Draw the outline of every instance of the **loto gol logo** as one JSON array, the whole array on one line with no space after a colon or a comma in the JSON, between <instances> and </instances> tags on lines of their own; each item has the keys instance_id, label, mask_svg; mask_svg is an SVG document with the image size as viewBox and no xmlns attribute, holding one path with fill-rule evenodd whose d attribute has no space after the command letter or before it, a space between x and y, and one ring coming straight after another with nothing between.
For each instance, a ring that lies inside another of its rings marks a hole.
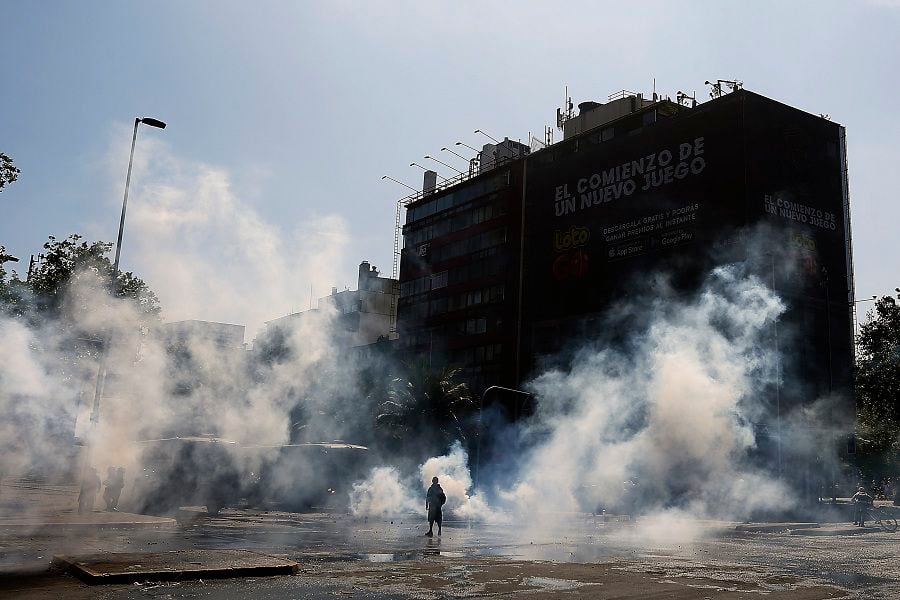
<instances>
[{"instance_id":1,"label":"loto gol logo","mask_svg":"<svg viewBox=\"0 0 900 600\"><path fill-rule=\"evenodd\" d=\"M587 227L573 226L567 231L556 230L554 233L554 247L557 252L561 252L586 245L590 239L590 231Z\"/></svg>"}]
</instances>

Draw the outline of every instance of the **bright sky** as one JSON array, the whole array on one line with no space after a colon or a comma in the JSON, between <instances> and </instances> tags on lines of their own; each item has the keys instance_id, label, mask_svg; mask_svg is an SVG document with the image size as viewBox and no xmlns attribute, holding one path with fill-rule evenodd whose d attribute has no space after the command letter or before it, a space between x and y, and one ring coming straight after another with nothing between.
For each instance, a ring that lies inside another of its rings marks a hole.
<instances>
[{"instance_id":1,"label":"bright sky","mask_svg":"<svg viewBox=\"0 0 900 600\"><path fill-rule=\"evenodd\" d=\"M422 172L407 165L429 153L464 169L465 163L439 149L461 140L475 147L487 140L471 133L478 127L499 138L523 139L553 123L567 84L575 104L623 89L650 93L654 76L658 90L674 97L679 88L706 98L705 79L742 79L747 88L808 111L826 114L847 127L858 297L891 293L900 283L900 203L897 199L900 82L900 1L857 2L565 2L344 2L184 2L6 2L0 10L0 147L23 170L19 180L0 194L0 244L22 259L22 272L49 233L61 237L77 231L92 239L115 240L134 116L153 116L170 124L165 131L141 128L122 261L159 292L168 319L193 318L249 323L252 331L260 322L308 306L310 286L316 296L328 294L331 285L355 287L357 262L366 259L390 273L395 201L407 190L380 178L387 174L418 188Z\"/></svg>"}]
</instances>

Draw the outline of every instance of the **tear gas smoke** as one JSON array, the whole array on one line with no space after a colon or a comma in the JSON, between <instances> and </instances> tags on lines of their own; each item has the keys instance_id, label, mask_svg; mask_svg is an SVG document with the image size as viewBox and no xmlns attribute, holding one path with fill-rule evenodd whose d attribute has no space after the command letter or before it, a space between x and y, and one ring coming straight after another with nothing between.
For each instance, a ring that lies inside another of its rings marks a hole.
<instances>
[{"instance_id":1,"label":"tear gas smoke","mask_svg":"<svg viewBox=\"0 0 900 600\"><path fill-rule=\"evenodd\" d=\"M472 485L468 464L468 454L457 440L446 455L430 458L418 467L418 476L404 477L397 468L380 466L372 469L367 478L354 484L350 497L351 512L358 516L389 516L423 512L425 504L425 493L432 483L432 478L436 476L447 497L444 510L459 518L499 521L505 517L502 513L492 510L479 496L469 495Z\"/></svg>"},{"instance_id":2,"label":"tear gas smoke","mask_svg":"<svg viewBox=\"0 0 900 600\"><path fill-rule=\"evenodd\" d=\"M122 259L148 282L160 298L167 320L197 319L244 324L252 337L266 321L307 305L311 289L320 292L331 289L349 239L344 221L336 214L309 214L293 229L264 220L251 203L237 195L230 174L222 168L177 157L159 138L147 137L141 140L142 151L136 156L128 219L128 236ZM116 130L108 159L110 180L118 187L124 166L120 163L127 152L125 130ZM110 192L110 198L117 198L119 194Z\"/></svg>"},{"instance_id":3,"label":"tear gas smoke","mask_svg":"<svg viewBox=\"0 0 900 600\"><path fill-rule=\"evenodd\" d=\"M0 430L0 477L77 473L77 452L71 432L92 440L91 461L102 474L108 465L126 466L129 485L147 474L146 447L135 441L208 433L239 444L218 444L229 457L191 467L211 482L224 473L241 485L259 477L280 446L291 441L357 440L371 426L358 402L338 401L356 397L355 372L339 359L333 342L335 312L325 306L284 327L264 332L257 339L259 348L223 347L216 339L197 333L175 339L128 301L109 297L108 283L88 269L70 279L58 316L48 317L31 310L31 321L0 315L0 413L4 416ZM311 284L321 290L331 285L346 239L343 222L336 216L312 217L302 229L284 236L233 193L226 172L177 158L160 142L148 139L153 148L143 153L135 167L136 180L161 182L133 186L124 259L159 293L166 314L180 318L237 320L253 326L303 304ZM96 429L87 425L97 372L100 339L109 339L107 384ZM273 485L303 487L303 481L278 482L278 472L269 474ZM138 491L127 487L122 501L140 500ZM180 487L202 486L197 478Z\"/></svg>"},{"instance_id":4,"label":"tear gas smoke","mask_svg":"<svg viewBox=\"0 0 900 600\"><path fill-rule=\"evenodd\" d=\"M778 360L765 339L785 307L757 277L738 264L714 269L699 294L679 297L660 284L653 299L612 307L605 329L620 333L619 315L641 313L643 325L623 342L608 345L601 330L564 366L545 370L528 384L538 400L533 416L491 436L507 443L503 456L480 476L480 489L473 491L467 452L461 443L419 465L392 456L348 491L354 515L383 515L421 510L431 477L438 476L448 498L447 511L462 518L501 521L511 519L536 527L553 528L553 514L597 510L665 515L674 523L683 515L741 518L761 509L788 507L791 493L747 458L756 448L756 423L770 411L768 389L779 377ZM136 440L206 433L238 443L215 445L215 451L187 453L194 479L170 481L171 502L181 502L175 488L234 487L232 498L260 481L282 492L325 486L328 476L346 480L366 462L353 458L324 470L322 459L281 447L288 442L347 440L364 443L371 441L375 399L359 391L358 376L362 368L389 370L365 360L351 366L335 347L336 315L326 307L259 335L252 350L225 347L199 334L173 340L151 326L130 302L109 298L107 283L85 271L72 280L60 317L31 326L0 316L0 411L16 417L0 426L3 471L8 475L63 469L67 461L65 435L81 406L80 423L85 421L97 370L97 347L84 336L110 338L109 382L98 429L92 432L95 466L124 465L132 477L153 466ZM309 282L330 279L345 238L341 222L330 216L314 222L309 247L264 222L232 192L224 172L178 161L161 146L148 153L162 162L139 164L137 168L156 171L139 179L164 181L154 187L136 188L131 233L138 251L134 261L172 314L258 322L305 296Z\"/></svg>"},{"instance_id":5,"label":"tear gas smoke","mask_svg":"<svg viewBox=\"0 0 900 600\"><path fill-rule=\"evenodd\" d=\"M401 481L401 476L398 470L392 467L375 467L371 472L366 480L355 483L350 493L352 514L360 516L387 516L420 511L423 503L415 500L409 492L407 485Z\"/></svg>"},{"instance_id":6,"label":"tear gas smoke","mask_svg":"<svg viewBox=\"0 0 900 600\"><path fill-rule=\"evenodd\" d=\"M790 490L747 458L756 446L753 420L765 412L769 396L765 391L777 375L776 360L765 339L784 308L782 302L755 276L745 273L742 264L714 269L700 293L690 300L664 293L639 308L648 314L648 325L619 346L586 344L567 367L541 373L528 386L537 396L536 413L526 421L501 464L492 466L492 479L473 491L463 448L457 443L447 455L427 460L419 469L423 487L436 474L447 492L449 511L460 516L490 519L511 518L527 527L553 528L553 515L574 511L657 514L685 537L693 528L684 517L743 518L760 509L788 509L792 503ZM410 479L393 472L394 481L409 485L408 497L424 497ZM638 309L633 305L610 311L613 315ZM365 513L367 507L358 503L354 510ZM464 495L468 493L479 499L476 503ZM490 497L492 508L480 498Z\"/></svg>"}]
</instances>

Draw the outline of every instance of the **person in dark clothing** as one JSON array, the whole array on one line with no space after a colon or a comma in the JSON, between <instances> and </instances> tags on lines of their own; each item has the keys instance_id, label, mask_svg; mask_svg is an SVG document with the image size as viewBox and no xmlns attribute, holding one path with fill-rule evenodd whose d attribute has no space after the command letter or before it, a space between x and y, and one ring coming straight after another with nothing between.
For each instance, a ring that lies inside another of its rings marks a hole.
<instances>
[{"instance_id":1,"label":"person in dark clothing","mask_svg":"<svg viewBox=\"0 0 900 600\"><path fill-rule=\"evenodd\" d=\"M112 510L112 490L114 486L115 478L115 468L111 466L107 470L107 474L102 483L105 488L102 496L105 503L107 512Z\"/></svg>"},{"instance_id":2,"label":"person in dark clothing","mask_svg":"<svg viewBox=\"0 0 900 600\"><path fill-rule=\"evenodd\" d=\"M435 521L438 526L438 535L441 536L442 522L442 507L446 500L446 496L438 482L438 477L433 477L431 486L428 490L426 496L426 507L429 524L429 529L425 536L433 537L433 528Z\"/></svg>"},{"instance_id":3,"label":"person in dark clothing","mask_svg":"<svg viewBox=\"0 0 900 600\"><path fill-rule=\"evenodd\" d=\"M116 472L116 485L114 489L113 500L113 505L112 507L114 511L118 511L118 503L123 489L125 485L125 470L123 467L119 467Z\"/></svg>"},{"instance_id":4,"label":"person in dark clothing","mask_svg":"<svg viewBox=\"0 0 900 600\"><path fill-rule=\"evenodd\" d=\"M118 503L124 484L124 468L115 469L109 466L107 478L103 483L107 487L104 491L103 496L106 506L106 511L118 511Z\"/></svg>"},{"instance_id":5,"label":"person in dark clothing","mask_svg":"<svg viewBox=\"0 0 900 600\"><path fill-rule=\"evenodd\" d=\"M96 495L102 484L95 468L91 467L86 473L82 481L78 502L78 513L92 512Z\"/></svg>"},{"instance_id":6,"label":"person in dark clothing","mask_svg":"<svg viewBox=\"0 0 900 600\"><path fill-rule=\"evenodd\" d=\"M869 495L863 486L859 486L857 491L851 499L851 500L855 505L855 519L854 524L863 527L865 519L866 512L870 509L873 504L873 497Z\"/></svg>"}]
</instances>

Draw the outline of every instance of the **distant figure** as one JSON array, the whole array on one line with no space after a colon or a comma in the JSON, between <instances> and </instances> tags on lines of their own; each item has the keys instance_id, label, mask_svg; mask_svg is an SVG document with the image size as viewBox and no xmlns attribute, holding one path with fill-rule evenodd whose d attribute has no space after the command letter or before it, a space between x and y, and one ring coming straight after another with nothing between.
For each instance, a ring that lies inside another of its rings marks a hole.
<instances>
[{"instance_id":1,"label":"distant figure","mask_svg":"<svg viewBox=\"0 0 900 600\"><path fill-rule=\"evenodd\" d=\"M113 510L118 510L118 503L123 489L125 485L125 470L122 466L117 469L116 481L117 483L113 500Z\"/></svg>"},{"instance_id":2,"label":"distant figure","mask_svg":"<svg viewBox=\"0 0 900 600\"><path fill-rule=\"evenodd\" d=\"M82 481L78 502L78 513L92 512L96 495L102 484L95 468L90 467L86 473Z\"/></svg>"},{"instance_id":3,"label":"distant figure","mask_svg":"<svg viewBox=\"0 0 900 600\"><path fill-rule=\"evenodd\" d=\"M102 497L106 505L106 510L108 511L112 510L111 494L111 490L114 486L115 478L115 467L109 466L107 470L106 478L103 480L102 485L105 486Z\"/></svg>"},{"instance_id":4,"label":"distant figure","mask_svg":"<svg viewBox=\"0 0 900 600\"><path fill-rule=\"evenodd\" d=\"M118 511L117 505L124 485L124 469L120 467L117 469L110 467L108 468L107 479L102 483L106 486L103 495L107 511Z\"/></svg>"},{"instance_id":5,"label":"distant figure","mask_svg":"<svg viewBox=\"0 0 900 600\"><path fill-rule=\"evenodd\" d=\"M856 505L855 514L855 519L854 524L863 527L866 513L873 504L873 497L867 493L865 487L859 486L857 492L852 496L851 501Z\"/></svg>"},{"instance_id":6,"label":"distant figure","mask_svg":"<svg viewBox=\"0 0 900 600\"><path fill-rule=\"evenodd\" d=\"M438 535L441 536L442 522L442 507L446 500L446 496L438 482L438 477L433 477L432 484L428 490L426 496L426 507L429 524L429 529L425 536L433 537L433 526L436 521L438 527Z\"/></svg>"}]
</instances>

